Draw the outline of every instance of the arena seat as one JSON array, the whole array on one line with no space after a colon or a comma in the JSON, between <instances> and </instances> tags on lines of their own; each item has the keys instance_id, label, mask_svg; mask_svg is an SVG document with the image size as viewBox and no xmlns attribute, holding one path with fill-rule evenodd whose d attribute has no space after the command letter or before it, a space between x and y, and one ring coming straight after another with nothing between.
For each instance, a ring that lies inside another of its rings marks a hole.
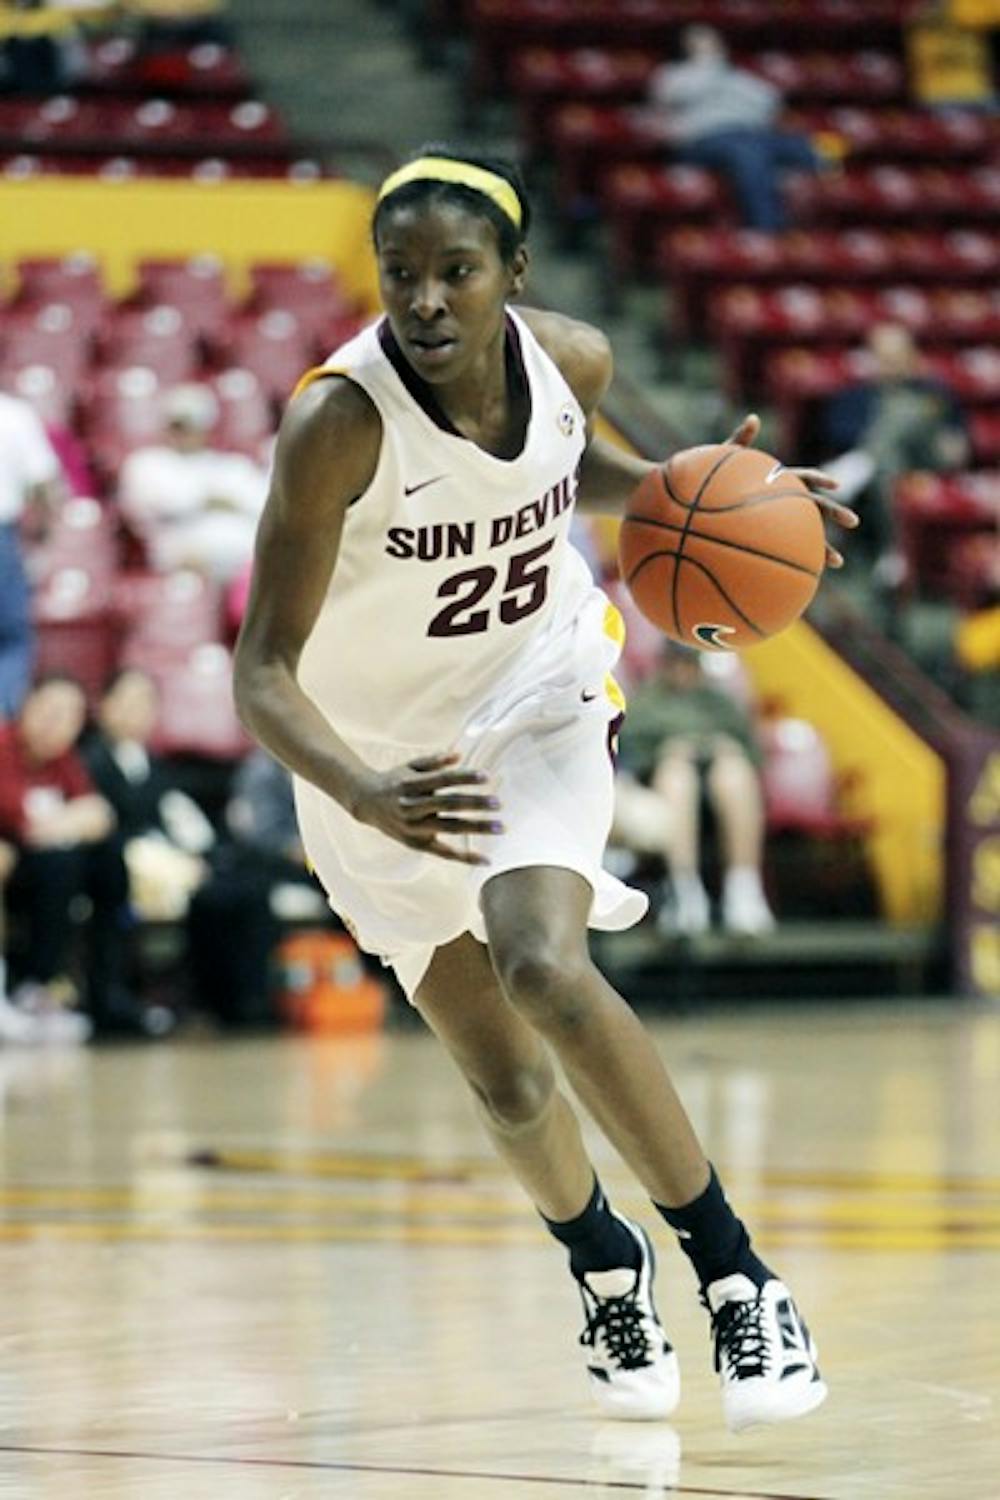
<instances>
[{"instance_id":1,"label":"arena seat","mask_svg":"<svg viewBox=\"0 0 1000 1500\"><path fill-rule=\"evenodd\" d=\"M85 67L83 83L87 90L123 96L154 93L166 96L208 96L215 98L243 98L251 91L252 83L244 62L236 51L217 43L205 43L191 47L177 46L143 50L133 36L117 35L93 39L85 44Z\"/></svg>"},{"instance_id":2,"label":"arena seat","mask_svg":"<svg viewBox=\"0 0 1000 1500\"><path fill-rule=\"evenodd\" d=\"M529 155L548 143L548 120L554 106L563 103L609 103L642 99L659 59L648 53L634 50L616 51L600 48L565 50L554 48L529 48L515 55L510 65L508 87L518 105L522 144Z\"/></svg>"},{"instance_id":3,"label":"arena seat","mask_svg":"<svg viewBox=\"0 0 1000 1500\"><path fill-rule=\"evenodd\" d=\"M684 0L589 0L585 5L576 0L471 0L466 10L474 50L467 84L472 95L495 92L507 82L510 59L521 48L554 44L575 47L630 45L666 59L674 52L679 26L698 23L719 28L737 52L753 48L852 50L873 47L900 51L900 22L916 12L919 0L787 0L778 8L768 0Z\"/></svg>"},{"instance_id":4,"label":"arena seat","mask_svg":"<svg viewBox=\"0 0 1000 1500\"><path fill-rule=\"evenodd\" d=\"M218 257L205 254L185 260L147 259L140 261L136 267L137 283L134 301L142 307L168 303L182 311L186 328L202 336L218 330L229 315L229 303L224 265Z\"/></svg>"},{"instance_id":5,"label":"arena seat","mask_svg":"<svg viewBox=\"0 0 1000 1500\"><path fill-rule=\"evenodd\" d=\"M924 348L936 345L1000 341L1000 291L901 286L879 288L827 287L793 284L786 287L733 286L709 296L708 328L722 355L726 386L734 397L750 392L759 383L763 360L770 349L791 344L831 346L859 343L873 324L892 321L909 328Z\"/></svg>"},{"instance_id":6,"label":"arena seat","mask_svg":"<svg viewBox=\"0 0 1000 1500\"><path fill-rule=\"evenodd\" d=\"M302 374L313 362L313 340L308 329L293 310L273 308L235 317L218 333L217 344L227 364L244 368L253 372L265 393L272 401L283 402L291 394Z\"/></svg>"},{"instance_id":7,"label":"arena seat","mask_svg":"<svg viewBox=\"0 0 1000 1500\"><path fill-rule=\"evenodd\" d=\"M797 174L787 181L788 204L797 223L913 223L923 226L938 224L1000 223L1000 169L988 166L969 168L883 166L825 176Z\"/></svg>"},{"instance_id":8,"label":"arena seat","mask_svg":"<svg viewBox=\"0 0 1000 1500\"><path fill-rule=\"evenodd\" d=\"M1000 466L1000 411L985 410L969 413L969 424L970 436L974 453L978 462L985 466Z\"/></svg>"},{"instance_id":9,"label":"arena seat","mask_svg":"<svg viewBox=\"0 0 1000 1500\"><path fill-rule=\"evenodd\" d=\"M232 693L232 661L228 649L218 642L194 646L184 657L174 661L150 662L146 668L157 682L160 696L160 709L152 743L154 749L164 755L195 755L218 760L236 760L246 753L251 743L237 716Z\"/></svg>"},{"instance_id":10,"label":"arena seat","mask_svg":"<svg viewBox=\"0 0 1000 1500\"><path fill-rule=\"evenodd\" d=\"M784 445L789 452L800 451L807 442L817 404L845 386L869 378L872 360L864 349L814 350L795 348L777 353L769 361L766 372L767 382L778 411ZM953 351L928 350L923 361L928 372L951 388L965 409L980 407L995 410L1000 408L1000 353L994 347L986 346Z\"/></svg>"},{"instance_id":11,"label":"arena seat","mask_svg":"<svg viewBox=\"0 0 1000 1500\"><path fill-rule=\"evenodd\" d=\"M91 255L82 252L61 258L41 257L19 259L14 265L17 280L16 301L20 304L66 303L75 308L93 308L103 312L108 300L98 263Z\"/></svg>"},{"instance_id":12,"label":"arena seat","mask_svg":"<svg viewBox=\"0 0 1000 1500\"><path fill-rule=\"evenodd\" d=\"M654 233L670 223L714 222L730 212L730 200L727 190L717 174L694 166L660 166L635 164L615 167L602 174L599 185L599 196L611 235L611 263L616 274L626 276L649 266L651 249L655 242Z\"/></svg>"},{"instance_id":13,"label":"arena seat","mask_svg":"<svg viewBox=\"0 0 1000 1500\"><path fill-rule=\"evenodd\" d=\"M950 599L966 609L987 602L991 588L991 562L995 567L997 531L1000 526L1000 470L987 472L946 475L923 473L901 476L894 489L893 502L909 579L918 590L932 597Z\"/></svg>"},{"instance_id":14,"label":"arena seat","mask_svg":"<svg viewBox=\"0 0 1000 1500\"><path fill-rule=\"evenodd\" d=\"M76 413L76 384L61 367L20 361L16 353L10 359L0 354L0 389L29 403L47 427L69 428L74 424Z\"/></svg>"},{"instance_id":15,"label":"arena seat","mask_svg":"<svg viewBox=\"0 0 1000 1500\"><path fill-rule=\"evenodd\" d=\"M892 110L854 107L798 109L790 111L784 121L788 128L809 134L839 138L852 162L867 159L889 162L898 161L987 162L1000 141L1000 118L965 110L939 111L908 109Z\"/></svg>"},{"instance_id":16,"label":"arena seat","mask_svg":"<svg viewBox=\"0 0 1000 1500\"><path fill-rule=\"evenodd\" d=\"M273 262L256 262L249 267L250 292L246 309L263 311L278 309L294 312L303 322L310 323L336 313L350 313L354 309L329 262L317 258L297 263Z\"/></svg>"},{"instance_id":17,"label":"arena seat","mask_svg":"<svg viewBox=\"0 0 1000 1500\"><path fill-rule=\"evenodd\" d=\"M182 308L169 304L150 306L124 306L119 308L104 330L100 342L100 361L107 366L126 367L141 366L154 371L162 384L174 384L190 379L196 374L201 361L197 329L189 325Z\"/></svg>"},{"instance_id":18,"label":"arena seat","mask_svg":"<svg viewBox=\"0 0 1000 1500\"><path fill-rule=\"evenodd\" d=\"M872 286L908 280L946 287L993 287L1000 258L1000 232L957 230L946 232L867 229L792 231L779 236L748 230L725 230L690 227L666 232L657 241L656 262L662 275L673 285L677 327L688 336L704 329L707 294L730 281L765 286L791 282Z\"/></svg>"},{"instance_id":19,"label":"arena seat","mask_svg":"<svg viewBox=\"0 0 1000 1500\"><path fill-rule=\"evenodd\" d=\"M272 402L254 371L239 367L231 367L219 371L210 381L219 403L219 420L213 434L213 442L222 448L241 452L260 461L274 432L275 425Z\"/></svg>"},{"instance_id":20,"label":"arena seat","mask_svg":"<svg viewBox=\"0 0 1000 1500\"><path fill-rule=\"evenodd\" d=\"M101 369L90 377L81 391L81 425L88 450L103 479L110 482L125 456L135 448L159 441L162 425L158 402L162 386L155 371L143 366Z\"/></svg>"},{"instance_id":21,"label":"arena seat","mask_svg":"<svg viewBox=\"0 0 1000 1500\"><path fill-rule=\"evenodd\" d=\"M119 574L113 585L112 608L121 633L123 659L134 665L163 669L164 665L186 661L191 651L200 645L221 641L221 601L219 587L199 573L182 570L172 573L130 572Z\"/></svg>"},{"instance_id":22,"label":"arena seat","mask_svg":"<svg viewBox=\"0 0 1000 1500\"><path fill-rule=\"evenodd\" d=\"M59 302L43 304L14 304L0 310L0 355L5 363L18 365L39 364L61 369L64 381L71 382L79 380L90 361L93 342L92 335L96 320L92 309Z\"/></svg>"}]
</instances>

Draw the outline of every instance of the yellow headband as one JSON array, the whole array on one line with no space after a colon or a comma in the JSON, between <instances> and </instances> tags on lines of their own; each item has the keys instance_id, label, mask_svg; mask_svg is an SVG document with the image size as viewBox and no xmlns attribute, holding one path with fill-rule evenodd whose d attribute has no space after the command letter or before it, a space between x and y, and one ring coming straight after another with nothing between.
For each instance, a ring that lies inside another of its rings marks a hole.
<instances>
[{"instance_id":1,"label":"yellow headband","mask_svg":"<svg viewBox=\"0 0 1000 1500\"><path fill-rule=\"evenodd\" d=\"M405 185L415 181L435 181L465 186L491 199L520 230L522 222L522 208L517 193L507 180L495 173L472 164L443 157L422 157L400 168L384 181L378 193L378 202Z\"/></svg>"}]
</instances>

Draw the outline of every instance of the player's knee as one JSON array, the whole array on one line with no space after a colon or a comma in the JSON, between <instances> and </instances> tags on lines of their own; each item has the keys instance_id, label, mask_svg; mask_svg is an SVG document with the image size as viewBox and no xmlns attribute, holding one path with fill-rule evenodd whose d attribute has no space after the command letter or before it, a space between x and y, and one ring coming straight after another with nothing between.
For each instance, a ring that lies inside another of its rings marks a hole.
<instances>
[{"instance_id":1,"label":"player's knee","mask_svg":"<svg viewBox=\"0 0 1000 1500\"><path fill-rule=\"evenodd\" d=\"M534 1066L517 1066L486 1080L474 1081L471 1085L479 1103L493 1125L508 1134L516 1134L536 1124L547 1112L555 1092L555 1076L548 1059L541 1059Z\"/></svg>"},{"instance_id":2,"label":"player's knee","mask_svg":"<svg viewBox=\"0 0 1000 1500\"><path fill-rule=\"evenodd\" d=\"M501 983L508 998L518 1011L542 1033L554 1031L578 1031L587 1023L592 1011L587 980L590 964L586 955L568 955L556 946L543 943L523 944L502 955L497 965Z\"/></svg>"}]
</instances>

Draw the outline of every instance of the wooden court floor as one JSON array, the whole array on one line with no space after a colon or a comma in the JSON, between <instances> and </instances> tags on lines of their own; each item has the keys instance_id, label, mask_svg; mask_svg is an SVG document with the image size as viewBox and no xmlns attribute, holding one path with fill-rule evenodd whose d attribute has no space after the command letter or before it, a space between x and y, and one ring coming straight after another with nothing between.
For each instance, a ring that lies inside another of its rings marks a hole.
<instances>
[{"instance_id":1,"label":"wooden court floor","mask_svg":"<svg viewBox=\"0 0 1000 1500\"><path fill-rule=\"evenodd\" d=\"M576 1341L579 1308L560 1255L489 1155L452 1068L419 1030L322 1045L293 1039L205 1042L63 1054L0 1053L3 1183L0 1207L0 1498L50 1500L551 1500L624 1496L759 1500L1000 1500L1000 1012L902 1004L708 1015L654 1026L699 1128L764 1251L792 1284L816 1335L832 1396L821 1413L788 1426L731 1437L723 1429L704 1320L683 1258L660 1231L659 1304L681 1356L685 1393L672 1425L624 1426L592 1417ZM656 1223L611 1152L594 1139L603 1176L618 1205Z\"/></svg>"}]
</instances>

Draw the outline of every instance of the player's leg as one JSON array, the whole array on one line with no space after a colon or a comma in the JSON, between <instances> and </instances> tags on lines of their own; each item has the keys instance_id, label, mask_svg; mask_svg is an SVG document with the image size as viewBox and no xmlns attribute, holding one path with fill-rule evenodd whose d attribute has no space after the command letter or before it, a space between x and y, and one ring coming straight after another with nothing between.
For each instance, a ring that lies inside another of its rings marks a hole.
<instances>
[{"instance_id":1,"label":"player's leg","mask_svg":"<svg viewBox=\"0 0 1000 1500\"><path fill-rule=\"evenodd\" d=\"M482 902L493 963L504 991L514 1008L553 1046L576 1093L642 1183L693 1263L712 1316L727 1419L733 1428L797 1415L818 1405L825 1395L809 1336L785 1287L754 1254L745 1228L727 1202L648 1033L629 1006L591 962L585 937L592 889L578 874L564 869L537 867L507 871L492 878L483 887Z\"/></svg>"},{"instance_id":2,"label":"player's leg","mask_svg":"<svg viewBox=\"0 0 1000 1500\"><path fill-rule=\"evenodd\" d=\"M668 863L674 905L673 916L676 929L690 935L706 931L710 921L709 899L700 874L701 798L701 783L693 747L686 741L675 739L666 743L653 773L652 788L671 810L672 824Z\"/></svg>"},{"instance_id":3,"label":"player's leg","mask_svg":"<svg viewBox=\"0 0 1000 1500\"><path fill-rule=\"evenodd\" d=\"M706 784L719 832L723 865L722 914L725 926L736 933L759 934L774 928L774 920L764 892L762 877L764 826L764 807L759 775L740 744L723 738L708 769Z\"/></svg>"},{"instance_id":4,"label":"player's leg","mask_svg":"<svg viewBox=\"0 0 1000 1500\"><path fill-rule=\"evenodd\" d=\"M585 1150L576 1116L558 1086L547 1049L535 1030L512 1007L501 990L485 947L467 934L437 951L414 997L417 1008L458 1065L475 1096L483 1122L497 1150L531 1198L553 1234L569 1251L570 1267L580 1287L587 1323L583 1337L592 1392L605 1414L636 1419L665 1417L680 1397L677 1360L657 1320L652 1298L653 1254L645 1233L610 1209Z\"/></svg>"}]
</instances>

